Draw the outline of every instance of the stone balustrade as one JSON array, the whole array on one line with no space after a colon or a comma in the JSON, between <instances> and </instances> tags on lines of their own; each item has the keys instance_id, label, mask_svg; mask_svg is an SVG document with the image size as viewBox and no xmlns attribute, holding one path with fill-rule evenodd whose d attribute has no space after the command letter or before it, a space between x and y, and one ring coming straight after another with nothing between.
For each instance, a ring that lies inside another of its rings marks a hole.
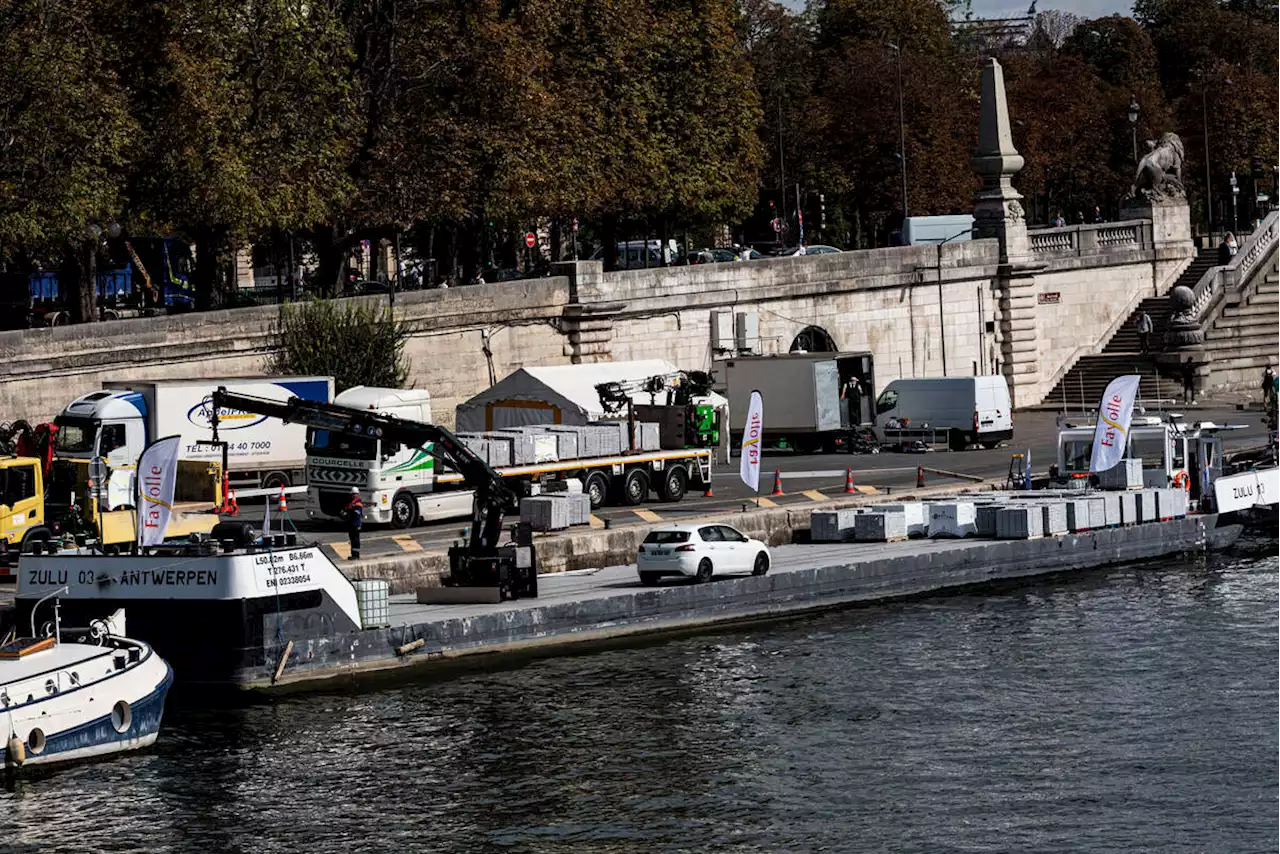
<instances>
[{"instance_id":1,"label":"stone balustrade","mask_svg":"<svg viewBox=\"0 0 1280 854\"><path fill-rule=\"evenodd\" d=\"M1192 310L1196 319L1204 322L1212 316L1214 308L1224 299L1229 299L1248 283L1252 271L1275 249L1280 232L1280 213L1274 211L1246 238L1229 264L1213 267L1206 271L1192 289L1193 295Z\"/></svg>"},{"instance_id":2,"label":"stone balustrade","mask_svg":"<svg viewBox=\"0 0 1280 854\"><path fill-rule=\"evenodd\" d=\"M1144 220L1132 220L1123 222L1084 224L1030 231L1028 235L1033 255L1039 258L1069 257L1111 252L1127 249L1142 250L1150 248L1152 244L1151 223Z\"/></svg>"}]
</instances>

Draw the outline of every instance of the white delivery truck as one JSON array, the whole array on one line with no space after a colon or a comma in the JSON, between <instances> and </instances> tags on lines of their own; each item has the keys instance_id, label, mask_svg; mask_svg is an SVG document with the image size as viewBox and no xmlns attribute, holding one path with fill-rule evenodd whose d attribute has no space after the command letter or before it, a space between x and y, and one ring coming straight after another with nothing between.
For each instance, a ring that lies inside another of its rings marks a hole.
<instances>
[{"instance_id":1,"label":"white delivery truck","mask_svg":"<svg viewBox=\"0 0 1280 854\"><path fill-rule=\"evenodd\" d=\"M1001 374L963 377L897 379L887 384L876 401L876 435L881 442L892 441L885 431L908 427L914 430L928 429L946 432L949 447L959 451L971 444L980 444L986 448L994 448L999 443L1013 437L1013 419L1011 399L1006 380Z\"/></svg>"},{"instance_id":2,"label":"white delivery truck","mask_svg":"<svg viewBox=\"0 0 1280 854\"><path fill-rule=\"evenodd\" d=\"M308 491L311 505L327 516L339 517L350 499L351 487L359 488L366 522L404 528L418 523L471 516L472 491L464 487L461 475L438 465L429 447L412 448L370 437L338 435L314 427L307 432ZM560 452L579 443L591 430L608 432L621 448L618 422L611 426L527 425L488 433L489 439L474 438L477 446L527 434L540 440L527 440L535 461L513 466L486 460L520 494L529 494L534 483L541 487L552 481L576 480L591 498L592 510L611 502L631 506L642 504L653 491L663 501L680 501L689 484L710 485L713 449L642 450L596 455ZM334 404L369 410L407 420L432 423L429 392L356 386L337 395Z\"/></svg>"},{"instance_id":3,"label":"white delivery truck","mask_svg":"<svg viewBox=\"0 0 1280 854\"><path fill-rule=\"evenodd\" d=\"M864 352L797 352L777 355L736 357L713 364L713 372L723 374L725 394L729 401L731 443L738 448L748 413L751 392L760 391L764 406L764 439L765 445L790 447L804 454L820 449L829 452L850 450L852 434L861 425L870 420L872 391L875 385L873 356Z\"/></svg>"},{"instance_id":4,"label":"white delivery truck","mask_svg":"<svg viewBox=\"0 0 1280 854\"><path fill-rule=\"evenodd\" d=\"M180 459L222 462L222 448L200 442L212 439L210 396L219 385L246 394L283 401L295 396L314 401L330 402L333 398L333 377L269 377L106 382L102 390L83 395L67 405L55 421L59 429L55 449L58 459L86 462L101 455L113 473L132 469L145 447L154 440L173 435L182 436ZM301 483L305 475L305 427L243 413L221 413L220 438L227 443L227 472L233 486L249 484L271 488Z\"/></svg>"}]
</instances>

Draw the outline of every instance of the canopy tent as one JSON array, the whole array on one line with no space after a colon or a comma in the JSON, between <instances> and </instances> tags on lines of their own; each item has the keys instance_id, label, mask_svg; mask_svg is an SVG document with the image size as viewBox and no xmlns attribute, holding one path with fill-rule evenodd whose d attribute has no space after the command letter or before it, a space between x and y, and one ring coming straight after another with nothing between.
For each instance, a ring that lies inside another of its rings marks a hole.
<instances>
[{"instance_id":1,"label":"canopy tent","mask_svg":"<svg viewBox=\"0 0 1280 854\"><path fill-rule=\"evenodd\" d=\"M655 376L673 375L679 372L673 364L660 359L573 365L523 367L456 408L456 423L458 432L479 432L519 426L543 424L583 424L606 417L596 386L608 382L641 382ZM634 403L647 404L652 401L648 392L636 391L631 395ZM727 400L713 393L706 400L719 408L727 407ZM659 394L652 402L666 404L665 395Z\"/></svg>"}]
</instances>

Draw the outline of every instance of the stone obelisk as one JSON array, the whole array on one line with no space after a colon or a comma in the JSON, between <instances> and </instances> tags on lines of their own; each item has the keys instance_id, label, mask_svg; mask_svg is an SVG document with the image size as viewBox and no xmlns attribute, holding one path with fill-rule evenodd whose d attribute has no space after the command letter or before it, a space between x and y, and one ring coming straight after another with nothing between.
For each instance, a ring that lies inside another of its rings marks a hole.
<instances>
[{"instance_id":1,"label":"stone obelisk","mask_svg":"<svg viewBox=\"0 0 1280 854\"><path fill-rule=\"evenodd\" d=\"M994 285L998 302L997 315L1001 356L1001 372L1006 376L1015 406L1038 402L1039 369L1038 360L1035 271L1041 267L1030 263L1030 248L1021 196L1012 185L1012 178L1025 164L1013 144L1001 65L991 57L982 69L980 118L978 148L970 163L984 183L975 198L973 238L996 238L999 242L999 267Z\"/></svg>"}]
</instances>

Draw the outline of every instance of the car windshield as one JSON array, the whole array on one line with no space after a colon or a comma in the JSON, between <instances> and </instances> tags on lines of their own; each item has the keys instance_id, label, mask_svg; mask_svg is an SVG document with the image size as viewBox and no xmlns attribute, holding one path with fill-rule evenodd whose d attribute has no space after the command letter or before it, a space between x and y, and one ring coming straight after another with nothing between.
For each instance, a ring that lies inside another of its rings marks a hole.
<instances>
[{"instance_id":1,"label":"car windshield","mask_svg":"<svg viewBox=\"0 0 1280 854\"><path fill-rule=\"evenodd\" d=\"M60 418L55 422L59 428L55 443L56 451L75 454L82 453L90 453L94 450L97 422L89 419L64 419Z\"/></svg>"},{"instance_id":2,"label":"car windshield","mask_svg":"<svg viewBox=\"0 0 1280 854\"><path fill-rule=\"evenodd\" d=\"M689 532L685 531L653 531L646 536L644 542L650 544L659 544L682 543L689 541Z\"/></svg>"},{"instance_id":3,"label":"car windshield","mask_svg":"<svg viewBox=\"0 0 1280 854\"><path fill-rule=\"evenodd\" d=\"M328 430L312 428L308 430L306 450L308 454L316 456L365 460L373 460L376 455L376 440L339 434L331 434Z\"/></svg>"}]
</instances>

